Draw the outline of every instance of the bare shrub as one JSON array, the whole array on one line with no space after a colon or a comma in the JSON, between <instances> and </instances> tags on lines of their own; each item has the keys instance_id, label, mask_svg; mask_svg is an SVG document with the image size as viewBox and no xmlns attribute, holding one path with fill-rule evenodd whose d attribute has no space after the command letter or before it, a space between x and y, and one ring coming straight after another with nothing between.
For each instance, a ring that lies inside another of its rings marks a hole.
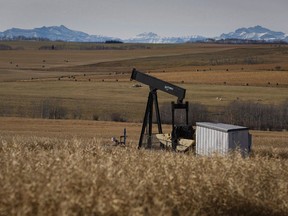
<instances>
[{"instance_id":1,"label":"bare shrub","mask_svg":"<svg viewBox=\"0 0 288 216\"><path fill-rule=\"evenodd\" d=\"M198 103L190 103L189 106L189 122L193 124L191 125L195 125L196 123L197 122L210 121L209 114L209 112L206 106Z\"/></svg>"},{"instance_id":2,"label":"bare shrub","mask_svg":"<svg viewBox=\"0 0 288 216\"><path fill-rule=\"evenodd\" d=\"M284 129L288 130L288 99L281 104L281 108L280 108L282 112L280 113L282 114L281 118L283 122L283 129Z\"/></svg>"},{"instance_id":3,"label":"bare shrub","mask_svg":"<svg viewBox=\"0 0 288 216\"><path fill-rule=\"evenodd\" d=\"M12 47L4 44L0 44L0 50L12 50Z\"/></svg>"},{"instance_id":4,"label":"bare shrub","mask_svg":"<svg viewBox=\"0 0 288 216\"><path fill-rule=\"evenodd\" d=\"M12 111L12 107L11 106L1 102L0 100L0 116L5 116L3 117L8 116L10 116Z\"/></svg>"},{"instance_id":5,"label":"bare shrub","mask_svg":"<svg viewBox=\"0 0 288 216\"><path fill-rule=\"evenodd\" d=\"M81 119L82 117L82 111L80 107L78 106L72 111L72 115L73 119Z\"/></svg>"},{"instance_id":6,"label":"bare shrub","mask_svg":"<svg viewBox=\"0 0 288 216\"><path fill-rule=\"evenodd\" d=\"M39 50L63 50L68 49L64 46L66 45L56 45L58 46L54 45L44 45L40 47L39 46Z\"/></svg>"},{"instance_id":7,"label":"bare shrub","mask_svg":"<svg viewBox=\"0 0 288 216\"><path fill-rule=\"evenodd\" d=\"M234 101L228 105L225 109L224 114L221 119L222 121L227 123L240 125L244 125L252 129L265 130L278 130L287 129L287 106L288 102L286 102L281 105L273 105L263 104L255 102L249 101Z\"/></svg>"},{"instance_id":8,"label":"bare shrub","mask_svg":"<svg viewBox=\"0 0 288 216\"><path fill-rule=\"evenodd\" d=\"M41 117L43 118L56 119L65 119L67 115L67 109L61 105L60 101L56 99L45 99L42 103Z\"/></svg>"},{"instance_id":9,"label":"bare shrub","mask_svg":"<svg viewBox=\"0 0 288 216\"><path fill-rule=\"evenodd\" d=\"M128 120L124 118L123 115L117 112L113 112L115 113L111 113L110 118L111 116L111 121L120 122L125 122Z\"/></svg>"},{"instance_id":10,"label":"bare shrub","mask_svg":"<svg viewBox=\"0 0 288 216\"><path fill-rule=\"evenodd\" d=\"M278 65L279 66L275 66L275 70L278 71L280 71L282 67Z\"/></svg>"},{"instance_id":11,"label":"bare shrub","mask_svg":"<svg viewBox=\"0 0 288 216\"><path fill-rule=\"evenodd\" d=\"M249 56L249 57L244 58L244 63L247 64L259 64L259 59L256 57Z\"/></svg>"},{"instance_id":12,"label":"bare shrub","mask_svg":"<svg viewBox=\"0 0 288 216\"><path fill-rule=\"evenodd\" d=\"M97 114L93 114L92 117L93 120L98 121L99 119L99 115Z\"/></svg>"}]
</instances>

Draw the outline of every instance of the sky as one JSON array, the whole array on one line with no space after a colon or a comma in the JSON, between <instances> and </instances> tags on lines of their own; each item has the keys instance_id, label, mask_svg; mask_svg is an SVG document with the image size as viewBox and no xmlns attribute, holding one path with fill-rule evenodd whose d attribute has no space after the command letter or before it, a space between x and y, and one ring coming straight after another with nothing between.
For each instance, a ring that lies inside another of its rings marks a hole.
<instances>
[{"instance_id":1,"label":"sky","mask_svg":"<svg viewBox=\"0 0 288 216\"><path fill-rule=\"evenodd\" d=\"M36 27L49 26L57 26L64 25L73 30L82 31L89 34L117 37L124 39L132 37L144 32L154 32L161 36L182 36L199 35L207 37L213 37L218 36L223 33L229 33L241 27L251 27L260 25L274 31L281 31L288 34L288 0L178 0L0 0L0 32L4 31L13 27L18 28L31 29Z\"/></svg>"}]
</instances>

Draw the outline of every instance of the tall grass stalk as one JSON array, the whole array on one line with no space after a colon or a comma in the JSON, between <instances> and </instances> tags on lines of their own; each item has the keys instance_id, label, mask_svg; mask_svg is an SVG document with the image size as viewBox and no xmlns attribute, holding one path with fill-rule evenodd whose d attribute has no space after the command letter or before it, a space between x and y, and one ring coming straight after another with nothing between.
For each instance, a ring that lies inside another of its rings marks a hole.
<instances>
[{"instance_id":1,"label":"tall grass stalk","mask_svg":"<svg viewBox=\"0 0 288 216\"><path fill-rule=\"evenodd\" d=\"M47 138L0 137L0 215L283 215L288 214L288 161L284 158L255 156L246 160L237 154L226 157L217 156L213 157L202 157L163 151L138 150L130 143L126 148L113 146L100 139L85 140L77 139L66 140Z\"/></svg>"}]
</instances>

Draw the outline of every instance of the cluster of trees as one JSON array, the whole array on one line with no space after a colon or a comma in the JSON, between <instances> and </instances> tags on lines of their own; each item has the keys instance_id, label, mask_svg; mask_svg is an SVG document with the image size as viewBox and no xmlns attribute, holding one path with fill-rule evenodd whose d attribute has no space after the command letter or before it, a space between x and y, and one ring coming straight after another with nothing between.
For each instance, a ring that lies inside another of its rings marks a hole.
<instances>
[{"instance_id":1,"label":"cluster of trees","mask_svg":"<svg viewBox=\"0 0 288 216\"><path fill-rule=\"evenodd\" d=\"M248 101L236 101L231 103L225 110L221 118L222 122L232 124L243 125L248 127L252 129L263 130L279 130L288 129L288 99L286 101L279 105L264 104Z\"/></svg>"},{"instance_id":2,"label":"cluster of trees","mask_svg":"<svg viewBox=\"0 0 288 216\"><path fill-rule=\"evenodd\" d=\"M41 46L37 49L42 50L124 50L143 49L151 49L151 47L146 45L138 44L131 44L127 45L120 43L115 42L113 43L74 43L76 44L68 43L61 43L49 44Z\"/></svg>"},{"instance_id":3,"label":"cluster of trees","mask_svg":"<svg viewBox=\"0 0 288 216\"><path fill-rule=\"evenodd\" d=\"M68 112L67 108L63 106L61 100L47 98L49 99L45 99L39 103L34 103L29 107L25 107L22 105L16 106L16 107L11 104L0 103L0 116L7 116L28 117L37 118L58 119L64 119L68 117Z\"/></svg>"},{"instance_id":4,"label":"cluster of trees","mask_svg":"<svg viewBox=\"0 0 288 216\"><path fill-rule=\"evenodd\" d=\"M8 103L0 100L0 116L9 117L15 116L18 117L39 118L48 119L88 119L105 121L126 122L127 118L123 114L119 112L105 113L104 115L100 115L96 113L91 114L87 113L83 114L83 109L88 108L84 106L67 106L63 100L55 98L47 98L40 101L32 101L30 105L29 103L16 106L14 104Z\"/></svg>"},{"instance_id":5,"label":"cluster of trees","mask_svg":"<svg viewBox=\"0 0 288 216\"><path fill-rule=\"evenodd\" d=\"M114 44L117 43L115 44L123 43L123 41L117 40L106 40L105 43L108 44Z\"/></svg>"},{"instance_id":6,"label":"cluster of trees","mask_svg":"<svg viewBox=\"0 0 288 216\"><path fill-rule=\"evenodd\" d=\"M0 37L0 41L51 41L48 38L34 37L19 36L15 36L13 37Z\"/></svg>"},{"instance_id":7,"label":"cluster of trees","mask_svg":"<svg viewBox=\"0 0 288 216\"><path fill-rule=\"evenodd\" d=\"M262 130L288 130L288 99L286 101L278 105L265 104L256 102L246 101L236 101L231 103L218 113L211 113L205 105L194 103L189 103L189 111L188 115L190 124L196 125L196 122L220 122L229 124L240 125L248 127L251 129ZM57 119L87 119L87 116L82 116L83 107L70 107L64 106L63 102L58 99L49 98L34 104L29 108L24 108L21 106L17 107L0 102L0 116L13 116L38 118ZM116 112L117 113L108 113L103 116L96 114L92 115L91 119L96 120L100 120L124 122L128 119L120 113ZM162 123L169 124L172 122L171 103L164 103L160 108L160 114ZM175 110L175 122L179 124L185 122L186 115L185 110Z\"/></svg>"},{"instance_id":8,"label":"cluster of trees","mask_svg":"<svg viewBox=\"0 0 288 216\"><path fill-rule=\"evenodd\" d=\"M288 130L288 100L278 105L264 104L255 102L247 101L236 101L231 103L226 107L220 113L216 115L209 112L207 107L201 104L193 103L189 103L189 113L188 115L190 124L194 125L198 122L220 122L229 124L240 125L248 127L251 129L262 130ZM161 119L163 123L171 124L172 121L171 116L171 104L163 104L160 109ZM178 123L185 122L185 112L180 110L178 113L175 113Z\"/></svg>"},{"instance_id":9,"label":"cluster of trees","mask_svg":"<svg viewBox=\"0 0 288 216\"><path fill-rule=\"evenodd\" d=\"M203 121L208 121L209 119L209 112L206 106L201 104L195 103L189 103L188 119L189 123L190 124L195 125L197 121L198 122ZM160 111L160 114L162 123L167 124L171 124L172 122L172 116L171 103L166 103L159 107ZM186 119L186 111L184 110L178 109L180 110L175 110L175 123L178 124L185 123Z\"/></svg>"}]
</instances>

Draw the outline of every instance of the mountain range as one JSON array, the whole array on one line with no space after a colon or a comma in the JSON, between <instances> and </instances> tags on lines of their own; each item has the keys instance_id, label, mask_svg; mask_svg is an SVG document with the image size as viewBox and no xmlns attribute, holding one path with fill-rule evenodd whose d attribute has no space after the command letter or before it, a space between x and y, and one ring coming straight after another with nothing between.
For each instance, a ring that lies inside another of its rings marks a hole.
<instances>
[{"instance_id":1,"label":"mountain range","mask_svg":"<svg viewBox=\"0 0 288 216\"><path fill-rule=\"evenodd\" d=\"M46 27L44 26L40 28L28 29L12 28L0 33L0 40L30 39L44 39L54 41L81 42L96 42L115 41L119 41L127 43L174 43L197 42L204 42L212 39L215 41L231 39L242 40L264 41L269 42L281 41L288 42L288 35L282 32L273 31L258 25L258 26L246 28L240 28L232 32L228 33L224 33L219 36L213 38L209 38L202 36L198 35L178 37L163 37L156 34L152 32L144 33L139 34L134 37L127 39L122 39L114 37L105 36L99 35L90 35L86 33L79 31L72 30L68 28L63 25L59 26L54 26Z\"/></svg>"},{"instance_id":2,"label":"mountain range","mask_svg":"<svg viewBox=\"0 0 288 216\"><path fill-rule=\"evenodd\" d=\"M288 35L282 32L280 32L272 31L268 29L258 25L257 26L248 28L240 28L235 31L236 32L231 32L227 34L220 34L222 35L218 38L221 39L235 39L250 40L254 40L273 41L284 41L288 42Z\"/></svg>"},{"instance_id":3,"label":"mountain range","mask_svg":"<svg viewBox=\"0 0 288 216\"><path fill-rule=\"evenodd\" d=\"M123 42L130 43L181 43L190 42L205 41L206 39L205 37L197 35L182 37L162 37L152 32L147 32L149 33L143 33L136 35L137 36L129 39L123 40Z\"/></svg>"},{"instance_id":4,"label":"mountain range","mask_svg":"<svg viewBox=\"0 0 288 216\"><path fill-rule=\"evenodd\" d=\"M121 40L118 38L110 37L98 35L90 35L86 33L79 31L72 30L68 28L63 25L59 26L55 26L47 27L44 26L40 28L28 29L26 29L12 28L0 33L0 38L4 39L5 40L11 40L23 37L26 38L43 39L47 39L52 41L56 41L58 40L62 41L75 42L104 42L108 40Z\"/></svg>"}]
</instances>

